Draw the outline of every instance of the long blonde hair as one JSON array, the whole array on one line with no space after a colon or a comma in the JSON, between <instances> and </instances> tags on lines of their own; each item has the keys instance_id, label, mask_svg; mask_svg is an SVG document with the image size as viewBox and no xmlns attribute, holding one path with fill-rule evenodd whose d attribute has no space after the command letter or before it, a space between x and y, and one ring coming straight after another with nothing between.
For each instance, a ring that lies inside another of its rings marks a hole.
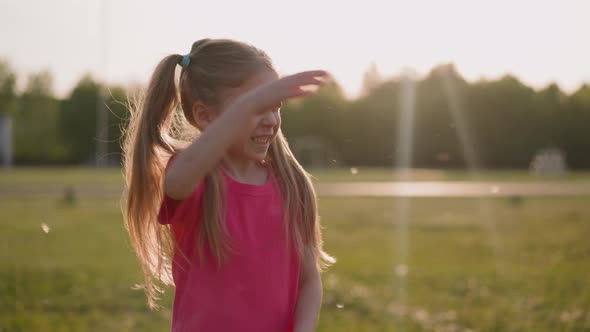
<instances>
[{"instance_id":1,"label":"long blonde hair","mask_svg":"<svg viewBox=\"0 0 590 332\"><path fill-rule=\"evenodd\" d=\"M157 220L160 205L163 198L163 178L166 162L172 156L190 144L199 135L191 110L194 103L199 101L220 112L225 92L244 83L262 68L274 69L272 61L263 51L245 43L224 39L203 39L193 43L190 54L190 64L181 69L177 90L175 80L175 71L183 56L176 54L165 57L157 66L151 78L146 93L130 106L131 119L125 133L123 146L124 156L123 160L126 189L123 199L123 213L132 244L141 263L145 279L144 284L137 286L144 289L151 309L159 308L156 302L163 291L162 285L173 285L171 262L176 245L169 225L160 225ZM271 144L268 161L278 180L284 199L287 239L293 239L300 257L304 257L306 252L312 253L319 269L323 269L335 260L323 252L320 225L317 212L316 195L308 175L294 157L283 135L280 131ZM202 223L198 236L198 251L200 256L206 248L220 266L227 258L227 253L231 248L224 221L225 196L223 178L215 169L205 176Z\"/></svg>"}]
</instances>

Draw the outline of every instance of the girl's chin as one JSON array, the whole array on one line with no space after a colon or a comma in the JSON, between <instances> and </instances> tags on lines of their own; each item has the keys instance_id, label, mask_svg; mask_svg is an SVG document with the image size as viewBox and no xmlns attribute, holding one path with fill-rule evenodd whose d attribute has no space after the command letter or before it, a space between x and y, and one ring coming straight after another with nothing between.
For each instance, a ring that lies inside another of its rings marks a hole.
<instances>
[{"instance_id":1,"label":"girl's chin","mask_svg":"<svg viewBox=\"0 0 590 332\"><path fill-rule=\"evenodd\" d=\"M234 156L235 157L246 160L250 160L258 163L259 162L263 161L267 156L267 152L265 151L264 153L260 152L254 152L246 153Z\"/></svg>"},{"instance_id":2,"label":"girl's chin","mask_svg":"<svg viewBox=\"0 0 590 332\"><path fill-rule=\"evenodd\" d=\"M253 149L256 153L260 153L264 152L265 153L269 150L270 146L270 143L262 143L264 144L258 143L250 142L253 148Z\"/></svg>"}]
</instances>

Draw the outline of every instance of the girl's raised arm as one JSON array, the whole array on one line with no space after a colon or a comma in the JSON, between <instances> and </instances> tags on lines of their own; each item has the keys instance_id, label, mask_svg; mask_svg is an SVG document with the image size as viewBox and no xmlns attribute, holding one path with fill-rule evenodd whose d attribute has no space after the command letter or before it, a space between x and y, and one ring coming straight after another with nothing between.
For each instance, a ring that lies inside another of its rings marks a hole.
<instances>
[{"instance_id":1,"label":"girl's raised arm","mask_svg":"<svg viewBox=\"0 0 590 332\"><path fill-rule=\"evenodd\" d=\"M194 141L189 147L179 153L166 172L164 179L164 191L166 195L174 199L181 200L188 196L209 171L220 161L230 146L237 140L246 139L256 127L255 115L269 111L284 100L305 96L313 92L303 88L309 86L319 86L325 81L320 78L328 76L324 70L302 72L263 84L239 96L213 121L208 125L199 138Z\"/></svg>"}]
</instances>

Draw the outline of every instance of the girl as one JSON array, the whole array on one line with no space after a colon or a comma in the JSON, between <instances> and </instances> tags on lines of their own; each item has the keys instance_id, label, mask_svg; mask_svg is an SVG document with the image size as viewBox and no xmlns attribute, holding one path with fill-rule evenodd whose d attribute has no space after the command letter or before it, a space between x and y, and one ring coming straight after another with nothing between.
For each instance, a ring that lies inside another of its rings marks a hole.
<instances>
[{"instance_id":1,"label":"girl","mask_svg":"<svg viewBox=\"0 0 590 332\"><path fill-rule=\"evenodd\" d=\"M157 308L156 301L163 291L158 284L175 285L172 331L314 331L321 304L322 287L319 271L335 260L323 252L314 190L308 175L293 156L281 131L280 107L283 101L310 94L306 86L320 86L328 74L323 71L308 71L279 79L270 59L263 51L245 43L222 39L203 39L194 43L189 55L168 55L156 67L145 95L132 112L124 147L124 162L127 193L124 212L127 228L145 274L144 288L150 308ZM175 83L176 65L181 65L178 92Z\"/></svg>"}]
</instances>

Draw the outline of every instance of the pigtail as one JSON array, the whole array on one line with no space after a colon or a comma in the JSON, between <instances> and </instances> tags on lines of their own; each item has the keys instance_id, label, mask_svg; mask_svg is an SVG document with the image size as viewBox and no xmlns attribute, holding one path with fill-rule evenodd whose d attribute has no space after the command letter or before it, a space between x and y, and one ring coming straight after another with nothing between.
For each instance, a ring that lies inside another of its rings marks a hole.
<instances>
[{"instance_id":1,"label":"pigtail","mask_svg":"<svg viewBox=\"0 0 590 332\"><path fill-rule=\"evenodd\" d=\"M289 147L286 139L280 130L270 147L271 159L282 190L285 207L285 226L287 242L294 241L295 247L300 257L304 257L306 252L311 252L315 259L317 269L322 271L334 263L335 259L324 251L317 205L317 196L309 175L298 162Z\"/></svg>"},{"instance_id":2,"label":"pigtail","mask_svg":"<svg viewBox=\"0 0 590 332\"><path fill-rule=\"evenodd\" d=\"M158 210L163 194L163 185L164 161L177 151L179 143L170 134L174 126L174 115L179 99L175 83L175 72L177 64L183 59L181 55L169 55L158 64L152 76L146 93L130 109L131 116L126 133L123 147L124 155L124 169L126 184L126 192L123 198L125 225L130 235L131 242L141 263L146 283L135 287L144 289L151 309L158 309L156 302L163 289L157 284L172 285L171 260L173 245L169 227L160 225L157 220Z\"/></svg>"}]
</instances>

